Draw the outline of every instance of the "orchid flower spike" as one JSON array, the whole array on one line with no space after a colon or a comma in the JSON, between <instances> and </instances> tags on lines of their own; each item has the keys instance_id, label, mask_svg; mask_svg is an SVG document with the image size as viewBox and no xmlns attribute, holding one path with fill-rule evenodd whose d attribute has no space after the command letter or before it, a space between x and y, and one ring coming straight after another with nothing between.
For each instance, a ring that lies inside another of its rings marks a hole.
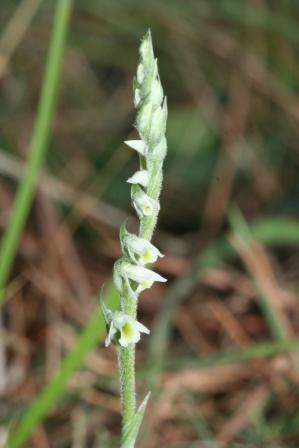
<instances>
[{"instance_id":1,"label":"orchid flower spike","mask_svg":"<svg viewBox=\"0 0 299 448\"><path fill-rule=\"evenodd\" d=\"M127 254L133 262L139 264L143 265L156 262L159 257L165 257L153 244L148 241L133 234L128 232L125 226L125 223L123 223L120 230L120 240L122 248L123 253Z\"/></svg>"},{"instance_id":2,"label":"orchid flower spike","mask_svg":"<svg viewBox=\"0 0 299 448\"><path fill-rule=\"evenodd\" d=\"M137 418L144 412L147 398L143 402L137 411L135 406L134 365L135 344L140 340L141 333L149 333L148 329L136 320L139 293L152 286L154 282L167 282L165 278L144 266L154 262L163 255L151 242L153 234L157 221L160 205L159 201L163 177L163 163L167 150L167 144L165 135L167 116L167 103L159 77L157 60L154 55L150 30L148 30L141 42L139 54L140 56L136 76L133 83L134 95L134 103L136 110L135 128L139 136L139 140L129 140L124 143L138 153L139 159L139 169L127 181L131 186L131 201L139 219L139 231L137 236L126 231L125 223L120 228L120 240L122 252L122 257L115 262L113 269L113 282L120 296L120 309L113 312L105 307L103 301L101 305L107 328L106 347L113 342L118 345L118 353L123 417L122 438L127 446L134 447L140 422Z\"/></svg>"}]
</instances>

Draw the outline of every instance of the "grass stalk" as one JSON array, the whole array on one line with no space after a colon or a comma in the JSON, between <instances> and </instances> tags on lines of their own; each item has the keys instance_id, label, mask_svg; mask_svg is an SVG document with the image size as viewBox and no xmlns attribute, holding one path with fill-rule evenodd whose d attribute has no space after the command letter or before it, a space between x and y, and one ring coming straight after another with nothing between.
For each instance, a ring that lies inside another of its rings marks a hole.
<instances>
[{"instance_id":1,"label":"grass stalk","mask_svg":"<svg viewBox=\"0 0 299 448\"><path fill-rule=\"evenodd\" d=\"M0 249L0 304L5 300L5 289L11 270L21 235L27 219L36 189L39 174L44 161L48 142L57 94L60 68L62 60L67 28L71 10L72 0L60 0L56 2L56 6L51 39L40 100L29 151L29 157L24 174L17 190L16 197L14 203L2 241Z\"/></svg>"},{"instance_id":2,"label":"grass stalk","mask_svg":"<svg viewBox=\"0 0 299 448\"><path fill-rule=\"evenodd\" d=\"M26 409L19 423L10 434L7 444L7 448L18 448L23 446L34 429L54 404L65 389L67 382L75 370L82 365L87 354L91 349L96 347L101 339L104 335L106 330L105 323L101 313L95 311L79 336L76 343L73 348L66 356L57 372L40 393L30 407ZM106 298L107 302L112 309L116 309L119 303L118 296L113 288L107 288Z\"/></svg>"}]
</instances>

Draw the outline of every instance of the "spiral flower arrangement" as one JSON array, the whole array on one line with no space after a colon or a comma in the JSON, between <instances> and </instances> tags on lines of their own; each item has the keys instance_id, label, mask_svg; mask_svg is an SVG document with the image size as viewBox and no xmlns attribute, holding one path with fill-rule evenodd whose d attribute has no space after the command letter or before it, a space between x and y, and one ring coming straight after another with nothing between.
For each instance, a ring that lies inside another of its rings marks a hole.
<instances>
[{"instance_id":1,"label":"spiral flower arrangement","mask_svg":"<svg viewBox=\"0 0 299 448\"><path fill-rule=\"evenodd\" d=\"M165 136L167 116L167 104L159 77L157 61L154 56L151 34L149 30L142 39L139 52L140 58L135 79L133 84L134 96L134 103L137 113L135 126L141 139L125 141L126 145L138 153L140 164L139 170L126 181L131 184L131 200L140 222L138 235L130 234L123 223L120 230L120 241L122 252L122 257L114 263L113 278L114 284L120 296L120 311L111 312L102 301L102 308L106 323L108 332L105 342L106 346L112 343L117 346L121 388L122 412L122 447L134 447L135 442L148 397L147 395L136 413L135 382L135 345L140 339L141 333L151 333L148 329L136 319L139 294L144 290L151 287L154 282L166 282L166 279L146 266L155 262L158 257L164 257L161 253L151 242L160 208L159 198L161 190L163 174L162 169L167 150L167 145Z\"/></svg>"}]
</instances>

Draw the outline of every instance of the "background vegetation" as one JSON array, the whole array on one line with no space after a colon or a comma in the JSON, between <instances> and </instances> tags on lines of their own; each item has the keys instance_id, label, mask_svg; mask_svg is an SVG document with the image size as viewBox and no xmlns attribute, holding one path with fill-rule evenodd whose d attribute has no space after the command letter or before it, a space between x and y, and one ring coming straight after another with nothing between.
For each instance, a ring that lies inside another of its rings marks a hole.
<instances>
[{"instance_id":1,"label":"background vegetation","mask_svg":"<svg viewBox=\"0 0 299 448\"><path fill-rule=\"evenodd\" d=\"M32 207L19 243L15 236L16 253L1 314L0 367L1 419L0 438L4 440L11 429L10 447L59 448L117 447L120 425L117 373L114 348L103 349L104 326L98 307L98 291L105 282L108 300L115 306L118 298L108 286L113 262L119 256L118 229L125 216L130 216L128 227L133 230L136 223L129 204L129 186L124 182L137 167L136 157L121 142L133 136L132 78L136 69L139 40L149 26L152 31L161 77L169 104L168 150L159 224L155 238L166 257L157 263L157 270L170 279L166 286L158 285L140 300L140 317L153 333L138 346L139 386L141 396L150 387L153 392L138 445L143 448L182 447L299 447L298 385L299 315L298 291L299 287L299 210L298 143L299 122L298 33L299 3L293 0L164 0L78 0L73 3L71 21L59 24L68 33L59 78L59 91L52 127L50 113L36 147L45 146L46 158ZM42 113L38 103L43 94L54 101L54 72L43 84L44 74L49 62L48 49L58 22L54 10L58 3L45 0L2 0L0 7L0 221L3 267L3 237L12 224L9 220L17 188L23 176L24 167L32 149L32 136ZM63 52L63 37L55 50Z\"/></svg>"}]
</instances>

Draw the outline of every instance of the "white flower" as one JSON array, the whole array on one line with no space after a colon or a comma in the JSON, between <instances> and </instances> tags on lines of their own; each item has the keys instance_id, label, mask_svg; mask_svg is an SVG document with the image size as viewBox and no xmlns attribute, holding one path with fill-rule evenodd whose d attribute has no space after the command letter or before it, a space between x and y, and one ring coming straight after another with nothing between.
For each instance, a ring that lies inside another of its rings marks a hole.
<instances>
[{"instance_id":1,"label":"white flower","mask_svg":"<svg viewBox=\"0 0 299 448\"><path fill-rule=\"evenodd\" d=\"M159 210L159 202L149 197L141 188L136 185L135 184L134 189L132 186L131 196L133 204L134 207L140 219L144 217L145 216L151 216L158 212Z\"/></svg>"},{"instance_id":2,"label":"white flower","mask_svg":"<svg viewBox=\"0 0 299 448\"><path fill-rule=\"evenodd\" d=\"M133 262L143 265L150 263L154 263L158 257L165 257L153 244L146 240L128 232L126 229L125 224L122 224L120 232L120 239L122 247L123 252L127 254Z\"/></svg>"},{"instance_id":3,"label":"white flower","mask_svg":"<svg viewBox=\"0 0 299 448\"><path fill-rule=\"evenodd\" d=\"M154 67L155 69L155 60L153 50L151 35L149 31L148 31L144 37L140 46L140 49L141 63L144 68L144 72L145 78L150 76L152 73ZM145 79L143 79L143 81L142 85L144 85Z\"/></svg>"},{"instance_id":4,"label":"white flower","mask_svg":"<svg viewBox=\"0 0 299 448\"><path fill-rule=\"evenodd\" d=\"M148 164L152 162L153 161L157 161L157 160L161 161L165 158L167 150L167 144L166 139L164 136L160 141L160 142L152 146L151 150L148 155Z\"/></svg>"},{"instance_id":5,"label":"white flower","mask_svg":"<svg viewBox=\"0 0 299 448\"><path fill-rule=\"evenodd\" d=\"M136 87L134 91L134 103L136 109L138 107L141 100L140 94L140 90Z\"/></svg>"},{"instance_id":6,"label":"white flower","mask_svg":"<svg viewBox=\"0 0 299 448\"><path fill-rule=\"evenodd\" d=\"M153 271L142 266L132 264L128 262L123 259L118 259L114 265L113 277L114 283L118 291L122 294L124 294L124 288L126 287L129 295L134 299L137 300L138 294L144 290L150 288L154 282L165 282L168 280L163 277L157 273ZM134 291L129 281L133 281L137 283L137 287Z\"/></svg>"},{"instance_id":7,"label":"white flower","mask_svg":"<svg viewBox=\"0 0 299 448\"><path fill-rule=\"evenodd\" d=\"M145 139L147 142L149 132L150 132L153 113L153 104L150 102L143 102L139 110L139 112L136 118L136 125L139 133L141 137Z\"/></svg>"},{"instance_id":8,"label":"white flower","mask_svg":"<svg viewBox=\"0 0 299 448\"><path fill-rule=\"evenodd\" d=\"M165 282L168 280L163 277L157 273L153 271L142 266L134 265L129 263L125 263L123 268L125 273L129 279L139 283L137 290L140 292L146 289L151 287L155 281L158 282Z\"/></svg>"},{"instance_id":9,"label":"white flower","mask_svg":"<svg viewBox=\"0 0 299 448\"><path fill-rule=\"evenodd\" d=\"M135 184L139 184L145 187L147 187L149 179L149 174L147 170L139 170L132 176L128 179L127 180L128 183Z\"/></svg>"},{"instance_id":10,"label":"white flower","mask_svg":"<svg viewBox=\"0 0 299 448\"><path fill-rule=\"evenodd\" d=\"M153 105L154 107L158 107L161 105L164 96L162 86L160 81L158 78L153 80L149 96L149 100Z\"/></svg>"},{"instance_id":11,"label":"white flower","mask_svg":"<svg viewBox=\"0 0 299 448\"><path fill-rule=\"evenodd\" d=\"M141 339L140 333L150 334L150 330L142 324L128 315L119 311L117 311L110 314L109 331L107 336L105 340L105 345L106 347L111 344L111 342L115 341L122 346L125 347L132 343L136 343Z\"/></svg>"},{"instance_id":12,"label":"white flower","mask_svg":"<svg viewBox=\"0 0 299 448\"><path fill-rule=\"evenodd\" d=\"M129 140L124 142L125 144L135 150L139 153L144 156L146 156L147 147L145 143L141 140Z\"/></svg>"},{"instance_id":13,"label":"white flower","mask_svg":"<svg viewBox=\"0 0 299 448\"><path fill-rule=\"evenodd\" d=\"M150 31L148 30L146 34L142 40L139 51L140 51L140 55L144 63L152 64L154 59L154 55L153 51L152 40Z\"/></svg>"},{"instance_id":14,"label":"white flower","mask_svg":"<svg viewBox=\"0 0 299 448\"><path fill-rule=\"evenodd\" d=\"M144 74L144 68L142 64L139 64L137 68L137 80L138 84L142 84L145 75Z\"/></svg>"}]
</instances>

